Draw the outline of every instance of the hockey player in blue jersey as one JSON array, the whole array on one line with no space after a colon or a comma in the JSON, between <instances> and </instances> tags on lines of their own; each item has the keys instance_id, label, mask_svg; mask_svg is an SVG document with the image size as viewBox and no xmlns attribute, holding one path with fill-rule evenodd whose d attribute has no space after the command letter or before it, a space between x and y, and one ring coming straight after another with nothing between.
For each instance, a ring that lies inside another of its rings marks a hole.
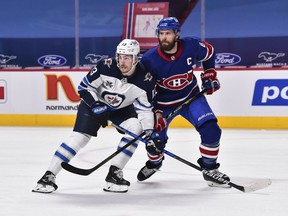
<instances>
[{"instance_id":1,"label":"hockey player in blue jersey","mask_svg":"<svg viewBox=\"0 0 288 216\"><path fill-rule=\"evenodd\" d=\"M206 42L195 38L186 38L180 39L180 24L175 17L169 17L161 20L157 26L157 34L159 45L148 50L141 59L141 61L149 72L156 77L157 83L157 91L154 108L156 116L155 125L155 129L159 131L161 144L156 142L154 146L148 146L147 151L149 159L146 164L139 172L137 177L139 181L143 181L151 176L162 166L162 162L164 158L162 151L168 139L167 132L169 124L173 118L168 121L162 116L166 116L178 106L190 98L196 95L199 91L197 80L193 73L193 67L196 63L201 62L203 67L204 72L201 74L202 88L207 89L207 95L211 95L220 88L220 84L217 78L217 74L214 63L215 54L213 46ZM221 134L221 130L217 123L217 119L206 100L205 96L203 96L187 106L177 114L182 116L194 126L200 135L201 139L201 143L199 147L201 155L198 162L202 168L218 175L229 181L229 177L218 170L220 165L217 161ZM222 187L230 187L226 184L220 184L216 181L203 175L209 186Z\"/></svg>"},{"instance_id":2,"label":"hockey player in blue jersey","mask_svg":"<svg viewBox=\"0 0 288 216\"><path fill-rule=\"evenodd\" d=\"M145 131L147 135L151 135L153 131L154 121L154 115L152 109L152 101L155 89L156 81L144 68L138 59L140 51L139 43L135 40L125 39L117 46L115 59L105 59L99 62L83 79L78 87L78 91L81 99L73 131L69 139L60 145L53 156L47 171L37 183L37 186L31 191L42 193L50 193L56 190L58 187L55 182L56 175L62 170L61 163L64 162L68 163L77 153L80 149L87 145L92 136L97 136L97 131L102 127L107 126L107 121L110 120L115 124L120 126L138 135ZM129 181L124 179L122 170L132 156L137 147L138 141L130 146L113 158L106 180L106 185L103 191L114 192L127 192L130 185ZM132 140L129 136L123 136L117 147L120 148ZM152 138L149 142L153 142ZM157 138L153 140L157 141Z\"/></svg>"}]
</instances>

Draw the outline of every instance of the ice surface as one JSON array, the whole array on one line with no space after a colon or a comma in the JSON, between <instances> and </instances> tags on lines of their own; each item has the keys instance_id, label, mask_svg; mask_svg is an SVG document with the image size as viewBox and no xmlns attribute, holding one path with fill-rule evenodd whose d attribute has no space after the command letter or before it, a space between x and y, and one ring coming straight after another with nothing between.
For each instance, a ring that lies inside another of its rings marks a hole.
<instances>
[{"instance_id":1,"label":"ice surface","mask_svg":"<svg viewBox=\"0 0 288 216\"><path fill-rule=\"evenodd\" d=\"M201 172L168 156L167 155L161 170L145 182L138 182L136 178L137 173L147 160L144 146L142 142L124 170L124 177L132 183L128 193L123 194L109 193L103 191L104 181L110 162L101 167L89 176L80 176L62 170L57 177L58 190L51 194L40 194L31 192L39 178L44 174L56 149L70 134L72 129L68 127L0 127L0 214L4 216L55 216L59 215L72 216L152 216L156 215L167 216L209 216L213 215L226 216L286 216L288 209L287 203L288 191L288 131L274 130L245 130L223 129L220 152L218 161L221 165L220 170L230 176L231 182L242 185L248 185L258 179L267 178L272 179L272 185L264 189L251 193L244 193L234 188L229 189L211 188L206 185ZM121 136L114 128L100 129L98 138L93 138L87 146L78 153L70 163L84 168L91 168L116 151L116 146ZM198 148L200 140L197 132L193 129L170 129L167 150L195 164L200 155Z\"/></svg>"}]
</instances>

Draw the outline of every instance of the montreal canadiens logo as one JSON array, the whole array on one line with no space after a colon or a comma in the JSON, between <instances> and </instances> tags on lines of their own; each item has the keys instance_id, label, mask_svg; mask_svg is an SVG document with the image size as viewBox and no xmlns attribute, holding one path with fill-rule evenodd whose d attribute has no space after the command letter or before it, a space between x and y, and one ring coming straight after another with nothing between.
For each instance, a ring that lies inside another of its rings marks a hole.
<instances>
[{"instance_id":1,"label":"montreal canadiens logo","mask_svg":"<svg viewBox=\"0 0 288 216\"><path fill-rule=\"evenodd\" d=\"M179 90L183 89L190 84L193 80L193 71L189 71L187 74L183 74L177 75L172 76L164 80L163 79L162 85L166 88L172 90ZM160 85L162 84L160 83L159 83Z\"/></svg>"},{"instance_id":2,"label":"montreal canadiens logo","mask_svg":"<svg viewBox=\"0 0 288 216\"><path fill-rule=\"evenodd\" d=\"M38 57L38 63L43 66L48 67L62 66L66 64L67 61L65 57L58 55L47 55L43 56L42 55L39 59Z\"/></svg>"},{"instance_id":3,"label":"montreal canadiens logo","mask_svg":"<svg viewBox=\"0 0 288 216\"><path fill-rule=\"evenodd\" d=\"M241 60L241 57L238 55L231 53L217 53L216 56L215 60L215 64L225 66L238 64Z\"/></svg>"}]
</instances>

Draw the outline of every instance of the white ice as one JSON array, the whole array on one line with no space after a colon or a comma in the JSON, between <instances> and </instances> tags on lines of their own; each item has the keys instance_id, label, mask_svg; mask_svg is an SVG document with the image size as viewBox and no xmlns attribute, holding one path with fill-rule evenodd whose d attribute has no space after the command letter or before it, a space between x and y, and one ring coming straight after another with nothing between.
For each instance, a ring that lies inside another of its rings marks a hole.
<instances>
[{"instance_id":1,"label":"white ice","mask_svg":"<svg viewBox=\"0 0 288 216\"><path fill-rule=\"evenodd\" d=\"M122 194L103 192L104 180L109 168L109 162L88 176L76 175L62 170L57 177L58 190L51 194L40 194L31 192L39 178L44 174L56 149L70 134L72 129L68 127L0 127L0 215L7 216L54 216L58 215L73 216L157 216L186 216L190 215L201 216L209 216L213 215L222 216L286 216L288 209L287 201L288 193L288 131L282 130L247 130L223 129L220 152L218 160L221 164L220 170L230 176L231 182L242 185L248 185L260 179L269 178L273 181L271 186L252 193L244 193L234 188L224 189L208 187L202 177L202 173L191 167L167 155L161 170L145 182L138 182L136 178L137 173L147 160L145 152L144 144L140 144L135 154L124 169L124 177L132 183L128 193ZM114 128L100 129L98 138L93 138L87 146L78 153L70 163L83 168L91 168L116 151L116 146L121 136ZM195 164L200 155L198 148L200 140L197 132L193 129L169 129L169 142L166 149L171 152Z\"/></svg>"}]
</instances>

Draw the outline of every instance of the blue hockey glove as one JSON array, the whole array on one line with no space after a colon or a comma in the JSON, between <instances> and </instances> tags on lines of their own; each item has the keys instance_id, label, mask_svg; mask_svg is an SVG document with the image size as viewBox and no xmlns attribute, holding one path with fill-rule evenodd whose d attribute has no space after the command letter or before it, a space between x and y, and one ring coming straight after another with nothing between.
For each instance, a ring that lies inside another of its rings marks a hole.
<instances>
[{"instance_id":1,"label":"blue hockey glove","mask_svg":"<svg viewBox=\"0 0 288 216\"><path fill-rule=\"evenodd\" d=\"M108 106L101 102L96 102L91 108L92 113L93 111L93 116L95 119L95 121L99 122L99 123L103 128L107 126L108 125L108 121L110 112L108 110Z\"/></svg>"},{"instance_id":2,"label":"blue hockey glove","mask_svg":"<svg viewBox=\"0 0 288 216\"><path fill-rule=\"evenodd\" d=\"M217 71L216 73L215 69L209 69L207 70L201 74L202 85L202 89L207 89L207 95L211 95L212 94L220 88L220 83L218 79L217 78Z\"/></svg>"},{"instance_id":3,"label":"blue hockey glove","mask_svg":"<svg viewBox=\"0 0 288 216\"><path fill-rule=\"evenodd\" d=\"M149 138L148 140L149 142L150 143L146 144L146 148L147 152L151 153L155 155L161 154L163 149L164 149L164 146L163 146L161 141L160 138L159 134L155 132L153 132Z\"/></svg>"}]
</instances>

